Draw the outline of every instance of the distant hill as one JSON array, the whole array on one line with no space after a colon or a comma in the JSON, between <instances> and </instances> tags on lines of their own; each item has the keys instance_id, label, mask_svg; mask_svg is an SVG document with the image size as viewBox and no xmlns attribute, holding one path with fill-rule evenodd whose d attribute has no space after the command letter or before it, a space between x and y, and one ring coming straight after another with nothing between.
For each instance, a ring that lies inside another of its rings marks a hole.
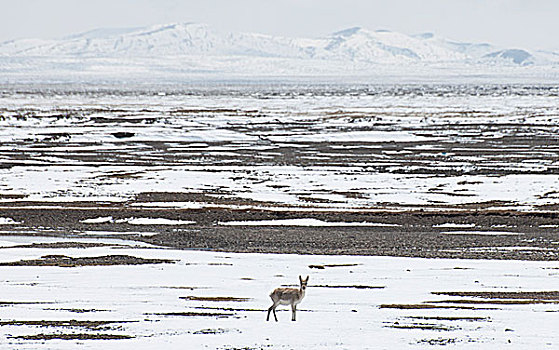
<instances>
[{"instance_id":1,"label":"distant hill","mask_svg":"<svg viewBox=\"0 0 559 350\"><path fill-rule=\"evenodd\" d=\"M453 41L430 33L410 35L384 30L372 31L358 27L342 30L320 38L292 38L252 33L240 33L220 32L207 25L194 23L178 23L138 28L99 29L51 40L25 39L0 43L0 70L11 76L31 72L38 75L49 72L55 75L64 71L82 74L124 74L139 73L144 70L159 74L174 74L203 73L207 74L286 75L308 74L328 75L358 74L384 71L384 67L393 74L428 71L434 69L441 74L461 74L477 70L534 66L557 70L559 65L559 54L552 52L532 52L522 49L497 47L487 43L465 43Z\"/></svg>"}]
</instances>

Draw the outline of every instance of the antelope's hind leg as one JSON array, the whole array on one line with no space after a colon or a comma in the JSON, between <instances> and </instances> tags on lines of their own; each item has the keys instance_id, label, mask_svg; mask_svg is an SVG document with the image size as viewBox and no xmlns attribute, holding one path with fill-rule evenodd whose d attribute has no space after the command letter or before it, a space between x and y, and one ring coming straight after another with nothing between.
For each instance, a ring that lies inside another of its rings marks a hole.
<instances>
[{"instance_id":1,"label":"antelope's hind leg","mask_svg":"<svg viewBox=\"0 0 559 350\"><path fill-rule=\"evenodd\" d=\"M274 302L273 304L268 310L266 321L269 321L270 313L271 312L273 311L273 314L276 322L278 321L276 313L276 308L278 305L278 304Z\"/></svg>"}]
</instances>

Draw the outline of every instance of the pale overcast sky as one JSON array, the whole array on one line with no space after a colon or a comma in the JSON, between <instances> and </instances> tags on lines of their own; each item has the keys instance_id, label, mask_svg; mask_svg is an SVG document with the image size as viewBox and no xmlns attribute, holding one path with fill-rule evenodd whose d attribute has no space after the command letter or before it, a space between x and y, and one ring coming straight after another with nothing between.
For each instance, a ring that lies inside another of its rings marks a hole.
<instances>
[{"instance_id":1,"label":"pale overcast sky","mask_svg":"<svg viewBox=\"0 0 559 350\"><path fill-rule=\"evenodd\" d=\"M0 41L23 38L54 38L102 27L132 27L175 22L195 22L209 24L220 30L256 32L295 37L319 37L348 27L359 26L369 29L388 29L408 34L431 32L459 41L488 42L502 46L532 49L550 49L559 50L559 0L330 0L183 0L0 0Z\"/></svg>"}]
</instances>

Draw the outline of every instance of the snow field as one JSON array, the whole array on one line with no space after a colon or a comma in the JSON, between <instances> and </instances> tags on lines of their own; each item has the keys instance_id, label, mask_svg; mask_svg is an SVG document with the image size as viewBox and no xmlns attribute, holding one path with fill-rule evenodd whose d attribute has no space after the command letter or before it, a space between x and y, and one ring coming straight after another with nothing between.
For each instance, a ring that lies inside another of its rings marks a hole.
<instances>
[{"instance_id":1,"label":"snow field","mask_svg":"<svg viewBox=\"0 0 559 350\"><path fill-rule=\"evenodd\" d=\"M557 304L502 305L470 304L436 304L455 306L473 306L479 309L403 309L379 308L383 304L415 304L460 298L431 294L431 292L458 291L546 291L558 289L557 262L460 260L346 256L309 256L270 254L240 254L141 248L136 248L40 249L22 248L0 249L0 261L4 262L35 258L49 254L62 254L74 257L124 254L149 258L176 259L175 264L65 268L61 267L0 267L1 277L0 291L3 301L44 302L53 304L23 304L6 306L0 309L1 320L126 320L135 322L121 324L122 328L101 332L134 336L128 340L96 341L24 341L5 337L29 334L78 331L21 326L0 326L2 346L24 349L66 349L125 348L149 349L154 347L183 348L187 343L191 348L264 347L303 349L358 348L367 349L390 348L425 348L428 340L452 339L452 347L486 349L510 346L517 348L539 348L559 345L555 317L559 310ZM268 294L277 286L298 284L297 275L310 275L308 293L299 307L297 322L290 322L290 311L278 312L279 323L265 321L265 310L271 305ZM26 243L64 241L52 238L2 237L0 244L5 247ZM163 316L156 313L199 312L233 313L234 317ZM249 298L247 302L211 301L203 297L228 297ZM412 327L418 323L433 324L447 330L427 330ZM458 317L456 320L424 320L416 317ZM130 243L123 241L78 239L85 242ZM76 313L68 310L77 308L101 310L96 312ZM380 289L351 288L350 286L385 287ZM310 269L309 265L323 264L324 269ZM479 317L483 320L471 321L466 317ZM187 296L199 297L192 300L179 299ZM393 327L412 326L411 330Z\"/></svg>"}]
</instances>

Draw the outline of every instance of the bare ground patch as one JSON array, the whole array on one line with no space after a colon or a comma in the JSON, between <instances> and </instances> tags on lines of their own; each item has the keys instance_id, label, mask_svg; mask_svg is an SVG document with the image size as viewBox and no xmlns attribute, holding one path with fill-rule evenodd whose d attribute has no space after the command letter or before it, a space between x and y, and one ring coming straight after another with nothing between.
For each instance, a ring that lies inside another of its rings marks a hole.
<instances>
[{"instance_id":1,"label":"bare ground patch","mask_svg":"<svg viewBox=\"0 0 559 350\"><path fill-rule=\"evenodd\" d=\"M47 255L38 259L26 260L22 260L14 262L0 263L0 266L49 266L68 267L91 266L133 265L152 264L173 263L175 262L173 260L165 259L148 259L126 255L112 255L93 257L79 257L75 258L62 255Z\"/></svg>"},{"instance_id":2,"label":"bare ground patch","mask_svg":"<svg viewBox=\"0 0 559 350\"><path fill-rule=\"evenodd\" d=\"M86 313L105 312L109 312L112 310L100 309L94 309L74 308L46 308L42 310L62 311L65 311L75 313Z\"/></svg>"},{"instance_id":3,"label":"bare ground patch","mask_svg":"<svg viewBox=\"0 0 559 350\"><path fill-rule=\"evenodd\" d=\"M51 334L42 334L29 335L17 336L8 336L9 339L30 340L116 340L131 339L135 337L128 335L112 334L104 334L96 333L98 334L84 333L75 333L63 334L59 333Z\"/></svg>"},{"instance_id":4,"label":"bare ground patch","mask_svg":"<svg viewBox=\"0 0 559 350\"><path fill-rule=\"evenodd\" d=\"M199 312L165 312L163 313L150 313L145 315L149 315L163 316L180 317L203 317L224 318L234 317L237 315L233 313L221 313Z\"/></svg>"},{"instance_id":5,"label":"bare ground patch","mask_svg":"<svg viewBox=\"0 0 559 350\"><path fill-rule=\"evenodd\" d=\"M470 316L472 317L464 316L407 316L403 318L405 318L409 319L428 320L449 321L469 321L473 322L478 321L490 321L490 317L478 317Z\"/></svg>"},{"instance_id":6,"label":"bare ground patch","mask_svg":"<svg viewBox=\"0 0 559 350\"><path fill-rule=\"evenodd\" d=\"M426 303L437 304L457 304L494 305L500 304L503 305L518 305L541 304L555 304L559 303L559 300L540 300L532 299L524 300L520 299L512 300L503 299L497 300L483 300L461 299L455 299L453 300L449 300L429 301Z\"/></svg>"},{"instance_id":7,"label":"bare ground patch","mask_svg":"<svg viewBox=\"0 0 559 350\"><path fill-rule=\"evenodd\" d=\"M356 289L383 289L387 287L383 286L379 286L359 285L311 285L307 287L322 288L340 288L345 289L343 288Z\"/></svg>"},{"instance_id":8,"label":"bare ground patch","mask_svg":"<svg viewBox=\"0 0 559 350\"><path fill-rule=\"evenodd\" d=\"M407 310L405 309L454 309L475 310L501 310L498 308L481 308L469 306L447 305L423 304L382 304L378 307L382 308L401 309Z\"/></svg>"},{"instance_id":9,"label":"bare ground patch","mask_svg":"<svg viewBox=\"0 0 559 350\"><path fill-rule=\"evenodd\" d=\"M453 296L464 297L475 297L487 299L514 299L537 300L550 300L559 301L559 291L541 291L519 292L505 292L497 291L499 292L479 291L456 291L454 292L432 292L432 294L439 295Z\"/></svg>"},{"instance_id":10,"label":"bare ground patch","mask_svg":"<svg viewBox=\"0 0 559 350\"><path fill-rule=\"evenodd\" d=\"M113 325L118 325L126 323L138 322L136 321L104 321L76 320L72 320L62 321L58 320L24 321L14 320L12 321L0 321L0 326L26 326L49 327L76 328L83 328L91 330L101 330L114 329Z\"/></svg>"},{"instance_id":11,"label":"bare ground patch","mask_svg":"<svg viewBox=\"0 0 559 350\"><path fill-rule=\"evenodd\" d=\"M12 246L0 247L0 249L17 248L27 248L50 249L59 249L74 248L83 249L101 247L129 247L128 245L114 244L100 243L78 242L56 242L52 243L36 243L21 245Z\"/></svg>"},{"instance_id":12,"label":"bare ground patch","mask_svg":"<svg viewBox=\"0 0 559 350\"><path fill-rule=\"evenodd\" d=\"M217 307L202 306L198 307L194 307L194 309L209 310L229 311L238 312L263 312L267 311L267 309L263 309L245 308L237 308L221 307ZM302 310L297 310L300 311Z\"/></svg>"},{"instance_id":13,"label":"bare ground patch","mask_svg":"<svg viewBox=\"0 0 559 350\"><path fill-rule=\"evenodd\" d=\"M347 264L324 264L322 265L314 264L307 266L312 269L322 269L334 267L352 267L357 266L362 264L354 263L351 263Z\"/></svg>"},{"instance_id":14,"label":"bare ground patch","mask_svg":"<svg viewBox=\"0 0 559 350\"><path fill-rule=\"evenodd\" d=\"M209 287L191 286L163 286L159 288L172 289L189 290L205 289L209 289Z\"/></svg>"},{"instance_id":15,"label":"bare ground patch","mask_svg":"<svg viewBox=\"0 0 559 350\"><path fill-rule=\"evenodd\" d=\"M214 328L210 328L206 329L202 329L197 331L192 332L192 334L197 335L212 335L228 333L233 332L241 333L241 331L237 329L232 329Z\"/></svg>"},{"instance_id":16,"label":"bare ground patch","mask_svg":"<svg viewBox=\"0 0 559 350\"><path fill-rule=\"evenodd\" d=\"M189 296L186 296L178 298L189 301L203 301L222 302L246 302L251 300L251 298L233 297L209 297Z\"/></svg>"},{"instance_id":17,"label":"bare ground patch","mask_svg":"<svg viewBox=\"0 0 559 350\"><path fill-rule=\"evenodd\" d=\"M425 344L435 346L444 346L452 344L454 344L459 340L456 338L436 338L434 339L422 339L417 342L419 344Z\"/></svg>"},{"instance_id":18,"label":"bare ground patch","mask_svg":"<svg viewBox=\"0 0 559 350\"><path fill-rule=\"evenodd\" d=\"M28 302L20 301L0 301L0 307L7 306L20 305L24 305L43 304L54 304L54 302L44 302L32 301Z\"/></svg>"},{"instance_id":19,"label":"bare ground patch","mask_svg":"<svg viewBox=\"0 0 559 350\"><path fill-rule=\"evenodd\" d=\"M422 323L400 324L399 322L395 322L389 325L383 326L388 328L403 329L427 330L432 331L453 331L460 330L460 327L444 325L445 324L426 323Z\"/></svg>"}]
</instances>

